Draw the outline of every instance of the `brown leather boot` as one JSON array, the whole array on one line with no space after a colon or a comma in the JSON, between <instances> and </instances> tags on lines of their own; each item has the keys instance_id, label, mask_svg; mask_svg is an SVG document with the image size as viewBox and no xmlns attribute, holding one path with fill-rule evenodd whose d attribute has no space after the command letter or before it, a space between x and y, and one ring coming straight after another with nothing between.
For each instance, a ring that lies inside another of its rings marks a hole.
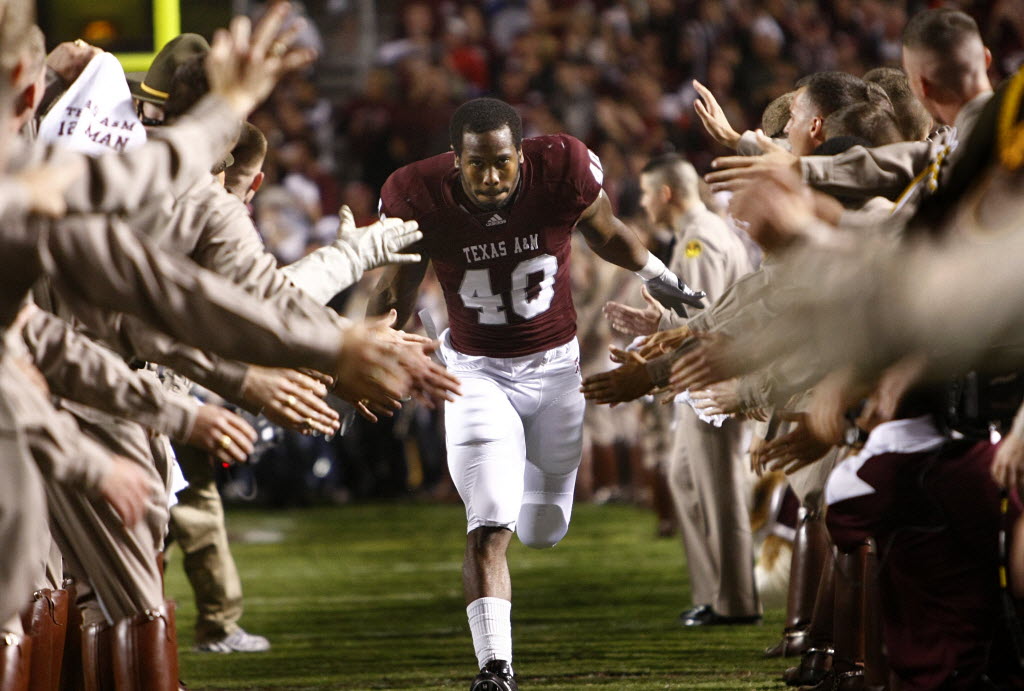
<instances>
[{"instance_id":1,"label":"brown leather boot","mask_svg":"<svg viewBox=\"0 0 1024 691\"><path fill-rule=\"evenodd\" d=\"M82 687L85 691L109 691L115 688L115 682L113 664L113 628L105 623L82 626L81 631Z\"/></svg>"},{"instance_id":2,"label":"brown leather boot","mask_svg":"<svg viewBox=\"0 0 1024 691\"><path fill-rule=\"evenodd\" d=\"M29 691L32 641L30 637L8 633L0 636L0 691Z\"/></svg>"},{"instance_id":3,"label":"brown leather boot","mask_svg":"<svg viewBox=\"0 0 1024 691\"><path fill-rule=\"evenodd\" d=\"M787 617L782 639L764 651L764 657L793 657L802 655L811 645L809 630L829 544L827 533L822 514L808 512L800 520L794 541L787 600Z\"/></svg>"},{"instance_id":4,"label":"brown leather boot","mask_svg":"<svg viewBox=\"0 0 1024 691\"><path fill-rule=\"evenodd\" d=\"M42 589L34 593L34 599L29 608L22 612L22 622L27 635L32 638L31 678L33 691L58 691L68 616L68 593L63 590Z\"/></svg>"},{"instance_id":5,"label":"brown leather boot","mask_svg":"<svg viewBox=\"0 0 1024 691\"><path fill-rule=\"evenodd\" d=\"M173 615L173 603L167 602L160 609L146 611L120 621L115 625L114 650L114 666L117 691L178 691L179 687L176 633Z\"/></svg>"},{"instance_id":6,"label":"brown leather boot","mask_svg":"<svg viewBox=\"0 0 1024 691\"><path fill-rule=\"evenodd\" d=\"M84 691L82 647L83 631L82 633L83 619L81 611L77 605L77 589L72 579L65 579L63 586L68 595L69 602L59 686L60 691Z\"/></svg>"},{"instance_id":7,"label":"brown leather boot","mask_svg":"<svg viewBox=\"0 0 1024 691\"><path fill-rule=\"evenodd\" d=\"M833 642L835 598L835 560L828 551L817 590L813 613L808 630L809 647L805 652L798 665L784 670L783 679L787 685L796 686L818 683L831 668L833 649Z\"/></svg>"},{"instance_id":8,"label":"brown leather boot","mask_svg":"<svg viewBox=\"0 0 1024 691\"><path fill-rule=\"evenodd\" d=\"M864 566L864 584L863 619L864 635L863 639L865 683L869 688L884 688L888 683L890 673L884 648L881 612L882 603L878 580L878 564L876 547L872 540L867 548Z\"/></svg>"}]
</instances>

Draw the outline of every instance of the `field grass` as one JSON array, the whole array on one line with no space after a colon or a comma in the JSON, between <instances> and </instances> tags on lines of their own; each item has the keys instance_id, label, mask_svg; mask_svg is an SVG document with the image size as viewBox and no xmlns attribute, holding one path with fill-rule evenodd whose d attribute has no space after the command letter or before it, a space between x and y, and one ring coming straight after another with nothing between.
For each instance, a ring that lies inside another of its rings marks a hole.
<instances>
[{"instance_id":1,"label":"field grass","mask_svg":"<svg viewBox=\"0 0 1024 691\"><path fill-rule=\"evenodd\" d=\"M476 668L459 585L464 519L460 505L380 504L272 512L230 511L228 523L246 594L243 626L270 638L274 648L269 653L220 655L191 652L195 611L179 560L173 553L167 571L167 593L177 601L182 674L190 689L467 689ZM675 623L677 614L690 602L679 542L654 539L653 516L632 506L577 506L569 536L554 550L530 551L514 541L510 556L515 596L513 619L516 673L522 690L780 689L781 661L764 661L758 653L781 631L782 611L768 610L764 625L685 631Z\"/></svg>"}]
</instances>

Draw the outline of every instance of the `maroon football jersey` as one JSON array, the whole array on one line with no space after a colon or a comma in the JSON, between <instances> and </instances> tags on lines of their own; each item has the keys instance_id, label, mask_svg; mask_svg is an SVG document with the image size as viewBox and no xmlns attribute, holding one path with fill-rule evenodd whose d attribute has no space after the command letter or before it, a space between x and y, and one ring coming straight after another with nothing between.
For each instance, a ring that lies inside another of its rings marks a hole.
<instances>
[{"instance_id":1,"label":"maroon football jersey","mask_svg":"<svg viewBox=\"0 0 1024 691\"><path fill-rule=\"evenodd\" d=\"M512 200L501 209L482 211L466 200L451 151L404 167L392 174L381 191L381 215L417 221L424 236L416 249L430 258L445 295L453 348L466 354L499 357L515 357L539 352L567 343L576 333L576 316L570 292L570 235L579 215L599 197L603 175L598 158L580 141L565 134L524 139L520 182Z\"/></svg>"}]
</instances>

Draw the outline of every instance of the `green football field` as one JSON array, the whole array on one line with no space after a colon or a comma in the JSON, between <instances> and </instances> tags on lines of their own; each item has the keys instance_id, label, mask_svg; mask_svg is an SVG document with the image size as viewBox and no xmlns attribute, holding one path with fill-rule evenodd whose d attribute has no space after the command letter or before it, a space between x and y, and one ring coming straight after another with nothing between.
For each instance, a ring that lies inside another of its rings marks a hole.
<instances>
[{"instance_id":1,"label":"green football field","mask_svg":"<svg viewBox=\"0 0 1024 691\"><path fill-rule=\"evenodd\" d=\"M220 655L192 653L194 608L177 553L172 553L167 572L167 593L177 601L182 677L191 689L467 689L476 670L460 587L464 518L461 506L398 503L266 512L236 510L229 512L228 525L245 590L246 612L241 622L249 631L269 636L274 647L269 653ZM577 505L568 537L553 550L533 551L515 542L510 553L514 593L513 628L516 673L522 690L636 689L778 689L783 662L762 660L759 653L781 631L782 610L768 609L764 625L685 631L675 623L678 613L689 604L689 593L678 540L655 539L653 515L634 507Z\"/></svg>"}]
</instances>

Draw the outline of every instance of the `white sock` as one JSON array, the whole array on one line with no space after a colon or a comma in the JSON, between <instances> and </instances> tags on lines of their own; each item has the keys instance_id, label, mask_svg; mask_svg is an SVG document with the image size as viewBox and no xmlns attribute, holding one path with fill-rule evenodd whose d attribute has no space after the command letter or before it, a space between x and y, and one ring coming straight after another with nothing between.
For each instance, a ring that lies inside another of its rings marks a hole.
<instances>
[{"instance_id":1,"label":"white sock","mask_svg":"<svg viewBox=\"0 0 1024 691\"><path fill-rule=\"evenodd\" d=\"M467 613L476 655L481 669L490 661L495 659L507 661L511 666L512 656L511 615L511 602L500 598L484 597L473 601L467 608Z\"/></svg>"}]
</instances>

